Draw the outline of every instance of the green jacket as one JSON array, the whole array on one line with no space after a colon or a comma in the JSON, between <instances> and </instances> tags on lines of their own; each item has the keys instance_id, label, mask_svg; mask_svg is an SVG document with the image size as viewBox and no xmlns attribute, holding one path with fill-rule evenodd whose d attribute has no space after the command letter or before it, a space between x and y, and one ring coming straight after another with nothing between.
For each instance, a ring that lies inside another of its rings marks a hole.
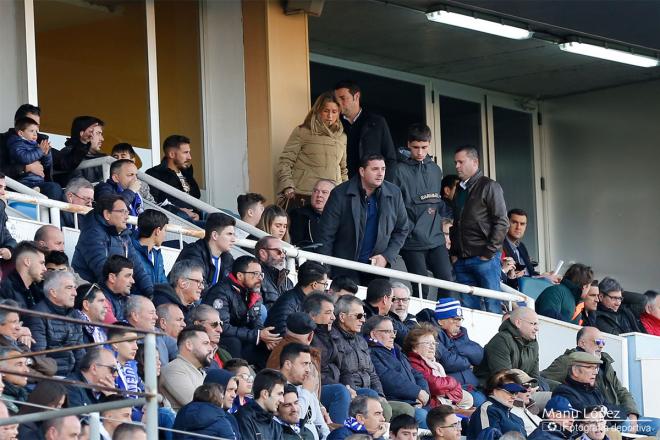
<instances>
[{"instance_id":1,"label":"green jacket","mask_svg":"<svg viewBox=\"0 0 660 440\"><path fill-rule=\"evenodd\" d=\"M535 378L539 378L539 346L536 340L530 341L524 340L517 329L510 320L506 320L501 325L498 332L486 345L484 349L484 356L480 365L475 368L475 374L479 380L480 384L484 386L490 376L502 369L520 369Z\"/></svg>"},{"instance_id":2,"label":"green jacket","mask_svg":"<svg viewBox=\"0 0 660 440\"><path fill-rule=\"evenodd\" d=\"M541 293L535 303L535 309L538 314L555 319L575 324L579 323L580 316L573 318L577 304L580 302L581 293L581 288L568 279L564 278L559 284L548 287Z\"/></svg>"},{"instance_id":3,"label":"green jacket","mask_svg":"<svg viewBox=\"0 0 660 440\"><path fill-rule=\"evenodd\" d=\"M614 360L608 354L603 352L601 355L602 364L597 377L596 384L597 389L601 391L608 403L614 404L624 407L630 413L639 415L640 413L631 394L620 382L613 367ZM563 383L567 376L570 363L569 354L582 349L575 348L568 350L562 355L555 359L549 367L541 372L542 377L554 381Z\"/></svg>"}]
</instances>

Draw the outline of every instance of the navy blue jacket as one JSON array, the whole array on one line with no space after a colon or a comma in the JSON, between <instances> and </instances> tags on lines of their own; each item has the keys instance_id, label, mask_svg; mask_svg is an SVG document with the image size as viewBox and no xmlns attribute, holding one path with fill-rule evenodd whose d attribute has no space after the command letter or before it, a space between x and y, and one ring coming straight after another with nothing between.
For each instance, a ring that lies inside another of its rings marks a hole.
<instances>
[{"instance_id":1,"label":"navy blue jacket","mask_svg":"<svg viewBox=\"0 0 660 440\"><path fill-rule=\"evenodd\" d=\"M173 429L187 431L193 434L199 434L211 436L229 440L234 440L239 438L236 433L237 432L232 425L228 416L223 409L211 403L193 401L180 409L177 414L174 424ZM174 440L189 440L198 439L199 437L192 435L187 435L175 433Z\"/></svg>"},{"instance_id":2,"label":"navy blue jacket","mask_svg":"<svg viewBox=\"0 0 660 440\"><path fill-rule=\"evenodd\" d=\"M396 347L391 351L379 343L369 340L368 341L370 356L377 374L381 379L381 383L386 399L390 400L401 401L412 404L416 403L417 396L422 389L429 393L428 384L421 373L411 367L410 363L406 356Z\"/></svg>"},{"instance_id":3,"label":"navy blue jacket","mask_svg":"<svg viewBox=\"0 0 660 440\"><path fill-rule=\"evenodd\" d=\"M517 248L520 258L516 258L515 252L506 237L503 243L503 257L511 257L519 264L524 264L528 272L528 276L532 277L539 275L532 264L528 251L524 243L520 242ZM519 282L519 278L509 279L503 272L502 277L503 281L508 285L514 288L518 289Z\"/></svg>"},{"instance_id":4,"label":"navy blue jacket","mask_svg":"<svg viewBox=\"0 0 660 440\"><path fill-rule=\"evenodd\" d=\"M518 431L526 438L524 422L521 418L512 413L510 409L492 397L489 397L483 404L478 407L469 421L467 435L467 440L473 440L477 439L482 431L488 428L495 428L504 433L511 431Z\"/></svg>"},{"instance_id":5,"label":"navy blue jacket","mask_svg":"<svg viewBox=\"0 0 660 440\"><path fill-rule=\"evenodd\" d=\"M103 282L102 269L107 258L112 255L122 255L130 259L134 265L134 271L133 276L135 280L134 292L147 296L151 296L153 292L153 281L142 265L131 243L131 230L127 229L119 233L115 227L110 225L93 210L82 218L80 236L77 243L72 261L72 268L85 280L99 283Z\"/></svg>"},{"instance_id":6,"label":"navy blue jacket","mask_svg":"<svg viewBox=\"0 0 660 440\"><path fill-rule=\"evenodd\" d=\"M345 426L341 426L340 428L333 430L327 438L327 440L343 440L352 435L363 434L366 432L360 432L354 431L349 428ZM374 440L383 440L383 437L378 438ZM370 438L374 438L371 435Z\"/></svg>"},{"instance_id":7,"label":"navy blue jacket","mask_svg":"<svg viewBox=\"0 0 660 440\"><path fill-rule=\"evenodd\" d=\"M166 283L169 282L165 273L163 256L160 249L153 248L152 253L154 260L153 265L149 258L147 246L142 245L134 235L132 238L132 243L135 250L136 254L144 269L151 277L154 285Z\"/></svg>"},{"instance_id":8,"label":"navy blue jacket","mask_svg":"<svg viewBox=\"0 0 660 440\"><path fill-rule=\"evenodd\" d=\"M104 282L98 284L103 292L106 299L110 304L112 308L112 312L115 317L116 321L123 321L127 320L125 313L126 303L129 297L117 294L116 294L110 290Z\"/></svg>"},{"instance_id":9,"label":"navy blue jacket","mask_svg":"<svg viewBox=\"0 0 660 440\"><path fill-rule=\"evenodd\" d=\"M67 401L68 407L86 406L98 403L100 398L103 395L99 392L97 393L91 389L80 387L76 385L67 385ZM66 379L86 383L88 383L80 371L76 370L66 377Z\"/></svg>"},{"instance_id":10,"label":"navy blue jacket","mask_svg":"<svg viewBox=\"0 0 660 440\"><path fill-rule=\"evenodd\" d=\"M616 405L611 402L607 402L603 394L599 391L597 387L577 382L572 377L567 377L564 383L560 385L553 391L552 396L561 396L566 398L574 408L585 408L589 406L604 405L608 408L608 415L614 416L618 419L626 419L628 415L628 411L624 407Z\"/></svg>"},{"instance_id":11,"label":"navy blue jacket","mask_svg":"<svg viewBox=\"0 0 660 440\"><path fill-rule=\"evenodd\" d=\"M265 327L274 326L274 332L283 335L286 330L286 321L291 314L302 310L302 304L305 298L305 295L300 287L298 285L280 296L269 310L264 326Z\"/></svg>"},{"instance_id":12,"label":"navy blue jacket","mask_svg":"<svg viewBox=\"0 0 660 440\"><path fill-rule=\"evenodd\" d=\"M571 438L571 433L564 430L555 423L547 421L542 421L540 425L528 436L528 440L567 440Z\"/></svg>"},{"instance_id":13,"label":"navy blue jacket","mask_svg":"<svg viewBox=\"0 0 660 440\"><path fill-rule=\"evenodd\" d=\"M40 183L50 179L52 172L53 161L51 152L45 155L38 145L36 141L29 141L20 137L18 134L10 135L7 141L11 163L24 166L39 160L43 166L46 178L30 173L23 174L19 179L19 181L30 184Z\"/></svg>"},{"instance_id":14,"label":"navy blue jacket","mask_svg":"<svg viewBox=\"0 0 660 440\"><path fill-rule=\"evenodd\" d=\"M105 182L100 183L94 187L94 198L97 202L102 198L109 195L119 195L125 202L132 216L138 216L143 210L143 205L142 200L138 193L128 189L124 189L116 182L110 178Z\"/></svg>"}]
</instances>

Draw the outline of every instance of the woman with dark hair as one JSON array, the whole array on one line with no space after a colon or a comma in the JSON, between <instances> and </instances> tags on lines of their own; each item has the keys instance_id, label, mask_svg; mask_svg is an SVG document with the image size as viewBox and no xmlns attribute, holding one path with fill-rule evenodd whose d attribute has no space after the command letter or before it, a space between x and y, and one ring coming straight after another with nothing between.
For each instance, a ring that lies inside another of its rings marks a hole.
<instances>
[{"instance_id":1,"label":"woman with dark hair","mask_svg":"<svg viewBox=\"0 0 660 440\"><path fill-rule=\"evenodd\" d=\"M477 439L482 431L488 428L494 428L498 430L502 433L506 433L512 431L516 431L526 437L526 432L523 420L511 412L515 400L517 395L526 391L526 388L521 384L519 376L506 370L500 370L491 376L486 383L485 391L488 397L486 401L478 407L470 419L468 426L467 437L468 440L473 440Z\"/></svg>"},{"instance_id":2,"label":"woman with dark hair","mask_svg":"<svg viewBox=\"0 0 660 440\"><path fill-rule=\"evenodd\" d=\"M268 205L265 209L257 227L272 236L283 241L287 242L291 241L288 233L289 219L285 210L276 205Z\"/></svg>"},{"instance_id":3,"label":"woman with dark hair","mask_svg":"<svg viewBox=\"0 0 660 440\"><path fill-rule=\"evenodd\" d=\"M340 120L340 104L332 91L327 91L318 97L302 124L295 127L279 159L278 172L278 193L281 198L281 202L286 204L287 210L308 205L315 185L319 180L324 179L332 181L338 184L349 179L346 162L346 152L347 138Z\"/></svg>"},{"instance_id":4,"label":"woman with dark hair","mask_svg":"<svg viewBox=\"0 0 660 440\"><path fill-rule=\"evenodd\" d=\"M23 415L36 413L46 411L50 408L58 409L66 406L67 396L67 390L65 386L57 382L41 380L30 394L25 404L21 406L18 415ZM18 437L22 439L36 439L43 438L41 431L42 422L30 422L20 424Z\"/></svg>"}]
</instances>

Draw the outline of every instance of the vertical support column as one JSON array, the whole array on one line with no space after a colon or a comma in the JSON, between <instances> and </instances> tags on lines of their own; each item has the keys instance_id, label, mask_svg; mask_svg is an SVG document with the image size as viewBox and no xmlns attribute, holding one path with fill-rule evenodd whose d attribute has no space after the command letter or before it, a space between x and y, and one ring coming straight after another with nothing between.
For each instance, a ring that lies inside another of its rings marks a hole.
<instances>
[{"instance_id":1,"label":"vertical support column","mask_svg":"<svg viewBox=\"0 0 660 440\"><path fill-rule=\"evenodd\" d=\"M157 384L156 359L156 335L152 333L147 333L144 338L145 358L145 388L147 393L153 393L154 397L148 397L145 407L146 417L146 430L148 439L158 439L158 404L157 395L158 391Z\"/></svg>"},{"instance_id":2,"label":"vertical support column","mask_svg":"<svg viewBox=\"0 0 660 440\"><path fill-rule=\"evenodd\" d=\"M288 15L284 14L281 2L274 0L260 0L256 1L243 1L243 17L247 115L248 169L250 181L250 191L258 192L272 199L275 195L275 188L276 179L275 170L279 156L293 128L302 123L310 107L309 56L307 18L306 14Z\"/></svg>"},{"instance_id":3,"label":"vertical support column","mask_svg":"<svg viewBox=\"0 0 660 440\"><path fill-rule=\"evenodd\" d=\"M100 423L101 425L100 416L100 412L94 412L89 415L90 420L89 421L90 431L89 436L89 440L100 440Z\"/></svg>"},{"instance_id":4,"label":"vertical support column","mask_svg":"<svg viewBox=\"0 0 660 440\"><path fill-rule=\"evenodd\" d=\"M36 49L35 26L34 13L34 4L33 0L24 0L24 7L26 50L26 62L28 102L34 105L37 105L38 101Z\"/></svg>"},{"instance_id":5,"label":"vertical support column","mask_svg":"<svg viewBox=\"0 0 660 440\"><path fill-rule=\"evenodd\" d=\"M160 129L158 87L157 60L155 5L154 0L146 0L146 22L147 44L148 85L149 107L149 134L151 149L152 166L160 164Z\"/></svg>"}]
</instances>

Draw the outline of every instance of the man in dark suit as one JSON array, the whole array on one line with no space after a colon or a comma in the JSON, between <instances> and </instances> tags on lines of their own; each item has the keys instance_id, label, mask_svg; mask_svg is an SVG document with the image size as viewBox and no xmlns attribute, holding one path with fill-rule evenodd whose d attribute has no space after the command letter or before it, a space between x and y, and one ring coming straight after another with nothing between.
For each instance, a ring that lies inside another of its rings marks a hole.
<instances>
[{"instance_id":1,"label":"man in dark suit","mask_svg":"<svg viewBox=\"0 0 660 440\"><path fill-rule=\"evenodd\" d=\"M510 270L506 271L506 275L502 276L507 279L505 282L510 286L517 289L519 284L519 278L526 276L531 277L543 277L554 283L559 282L559 277L551 272L547 272L542 274L536 271L535 266L530 257L525 245L521 241L524 236L527 227L528 215L524 210L518 208L510 209L507 215L509 220L509 228L505 239L503 243L503 259L513 259ZM503 261L503 268L506 267L507 261Z\"/></svg>"},{"instance_id":2,"label":"man in dark suit","mask_svg":"<svg viewBox=\"0 0 660 440\"><path fill-rule=\"evenodd\" d=\"M360 167L360 161L363 157L371 155L380 155L384 157L387 169L386 177L388 181L396 163L396 153L394 145L386 120L381 116L370 112L362 108L360 103L361 95L360 87L355 82L346 80L335 84L335 95L340 104L342 116L340 119L347 137L347 165L349 178L356 176Z\"/></svg>"}]
</instances>

